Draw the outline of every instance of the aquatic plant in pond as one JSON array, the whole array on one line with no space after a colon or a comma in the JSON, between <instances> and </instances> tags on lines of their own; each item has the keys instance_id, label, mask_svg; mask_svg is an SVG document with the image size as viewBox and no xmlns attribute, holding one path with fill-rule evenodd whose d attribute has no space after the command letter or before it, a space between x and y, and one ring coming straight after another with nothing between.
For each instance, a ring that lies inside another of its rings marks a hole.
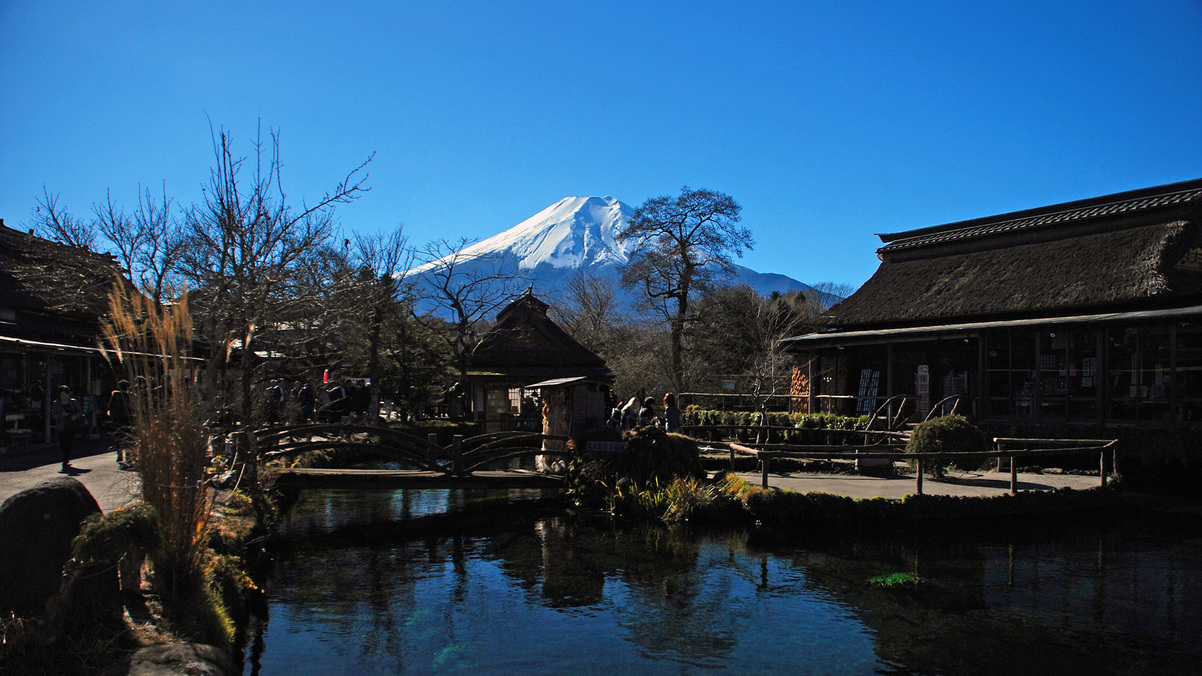
<instances>
[{"instance_id":1,"label":"aquatic plant in pond","mask_svg":"<svg viewBox=\"0 0 1202 676\"><path fill-rule=\"evenodd\" d=\"M885 589L908 588L917 588L926 581L914 573L902 572L891 573L891 574L876 576L868 579L867 583L872 586Z\"/></svg>"}]
</instances>

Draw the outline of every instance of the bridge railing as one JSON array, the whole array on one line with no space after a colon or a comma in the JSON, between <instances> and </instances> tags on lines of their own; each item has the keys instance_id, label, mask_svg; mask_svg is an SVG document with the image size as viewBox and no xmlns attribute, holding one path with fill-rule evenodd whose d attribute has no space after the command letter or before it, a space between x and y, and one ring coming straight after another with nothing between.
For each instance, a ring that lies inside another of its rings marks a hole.
<instances>
[{"instance_id":1,"label":"bridge railing","mask_svg":"<svg viewBox=\"0 0 1202 676\"><path fill-rule=\"evenodd\" d=\"M513 458L537 456L568 456L572 454L566 443L569 437L527 432L497 432L466 438L456 434L450 446L439 445L436 434L428 434L425 438L391 428L348 424L307 424L262 428L246 435L248 451L253 458L263 461L292 457L308 452L326 450L351 450L369 453L378 457L406 464L420 470L450 475L464 476ZM544 448L544 441L558 442L559 449Z\"/></svg>"}]
</instances>

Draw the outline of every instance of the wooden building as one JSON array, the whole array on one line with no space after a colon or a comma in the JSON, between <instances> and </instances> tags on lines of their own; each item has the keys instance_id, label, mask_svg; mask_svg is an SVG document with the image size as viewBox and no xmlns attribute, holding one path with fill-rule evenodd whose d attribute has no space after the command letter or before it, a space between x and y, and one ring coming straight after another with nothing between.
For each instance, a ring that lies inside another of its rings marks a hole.
<instances>
[{"instance_id":1,"label":"wooden building","mask_svg":"<svg viewBox=\"0 0 1202 676\"><path fill-rule=\"evenodd\" d=\"M470 415L473 419L485 422L487 431L502 431L526 426L531 431L543 431L543 401L533 399L533 389L555 391L555 420L565 416L562 427L574 434L592 424L603 425L607 416L606 401L613 376L603 359L580 344L546 316L550 306L527 291L498 313L494 328L485 334L470 357L466 390ZM557 428L555 434L567 433Z\"/></svg>"},{"instance_id":2,"label":"wooden building","mask_svg":"<svg viewBox=\"0 0 1202 676\"><path fill-rule=\"evenodd\" d=\"M880 266L868 283L823 316L824 330L791 339L790 347L809 376L809 409L854 414L871 412L891 395L908 394L921 414L946 396L963 395L960 411L978 419L1006 422L1169 427L1202 425L1202 179L881 236Z\"/></svg>"},{"instance_id":3,"label":"wooden building","mask_svg":"<svg viewBox=\"0 0 1202 676\"><path fill-rule=\"evenodd\" d=\"M53 242L6 227L0 219L0 402L6 431L25 430L37 440L48 440L52 432L48 412L52 395L59 385L69 385L94 422L98 407L104 405L113 385L111 371L97 349L101 318L108 310L108 294L121 271L111 256Z\"/></svg>"}]
</instances>

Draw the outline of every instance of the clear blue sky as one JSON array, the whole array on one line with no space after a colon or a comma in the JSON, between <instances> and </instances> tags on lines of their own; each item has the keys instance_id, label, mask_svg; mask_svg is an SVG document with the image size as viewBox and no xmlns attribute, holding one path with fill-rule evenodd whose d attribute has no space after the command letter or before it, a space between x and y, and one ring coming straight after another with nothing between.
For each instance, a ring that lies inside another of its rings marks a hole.
<instances>
[{"instance_id":1,"label":"clear blue sky","mask_svg":"<svg viewBox=\"0 0 1202 676\"><path fill-rule=\"evenodd\" d=\"M1202 2L1196 0L987 3L979 2L476 2L79 2L0 0L0 218L20 228L46 185L72 211L83 215L110 190L117 201L133 205L139 184L166 191L184 204L198 199L212 162L209 121L230 129L248 154L257 124L281 129L285 187L292 198L317 197L373 151L369 194L339 212L343 228L367 233L403 224L411 240L492 236L567 195L613 195L635 207L648 197L677 193L682 185L724 191L737 199L757 242L744 264L810 282L863 283L876 268L874 233L896 231L1202 177Z\"/></svg>"}]
</instances>

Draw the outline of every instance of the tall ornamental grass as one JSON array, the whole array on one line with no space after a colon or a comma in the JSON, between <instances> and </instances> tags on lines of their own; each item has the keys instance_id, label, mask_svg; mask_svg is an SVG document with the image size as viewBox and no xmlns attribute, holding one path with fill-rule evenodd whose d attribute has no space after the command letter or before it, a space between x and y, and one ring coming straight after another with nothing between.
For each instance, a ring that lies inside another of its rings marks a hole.
<instances>
[{"instance_id":1,"label":"tall ornamental grass","mask_svg":"<svg viewBox=\"0 0 1202 676\"><path fill-rule=\"evenodd\" d=\"M142 478L142 499L156 510L160 519L161 546L154 568L174 590L196 578L202 569L200 553L213 507L206 490L207 436L198 404L195 364L190 358L192 327L186 296L176 303L162 307L120 282L110 295L110 318L102 324L102 352L111 363L120 364L131 383L132 433L126 442Z\"/></svg>"}]
</instances>

